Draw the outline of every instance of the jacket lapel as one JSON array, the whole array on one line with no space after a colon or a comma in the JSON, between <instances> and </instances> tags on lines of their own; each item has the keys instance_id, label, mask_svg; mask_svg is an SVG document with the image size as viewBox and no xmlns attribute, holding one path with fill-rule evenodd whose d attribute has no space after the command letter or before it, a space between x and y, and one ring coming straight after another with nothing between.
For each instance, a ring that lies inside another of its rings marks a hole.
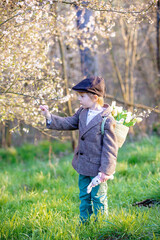
<instances>
[{"instance_id":1,"label":"jacket lapel","mask_svg":"<svg viewBox=\"0 0 160 240\"><path fill-rule=\"evenodd\" d=\"M86 125L88 110L89 109L83 109L80 114L79 120L80 124L80 129L81 127L82 131L85 129Z\"/></svg>"},{"instance_id":2,"label":"jacket lapel","mask_svg":"<svg viewBox=\"0 0 160 240\"><path fill-rule=\"evenodd\" d=\"M88 125L86 125L88 110L89 109L84 109L81 113L80 119L81 127L82 131L80 133L80 137L81 137L88 131L93 127L101 122L102 122L103 115L104 116L108 116L110 114L111 110L109 106L110 105L104 105L104 106L106 109L102 112L98 114L90 121Z\"/></svg>"},{"instance_id":3,"label":"jacket lapel","mask_svg":"<svg viewBox=\"0 0 160 240\"><path fill-rule=\"evenodd\" d=\"M85 127L81 133L80 132L80 137L81 137L93 127L98 124L98 123L102 121L102 116L99 114L98 114L88 123L87 127L85 122Z\"/></svg>"}]
</instances>

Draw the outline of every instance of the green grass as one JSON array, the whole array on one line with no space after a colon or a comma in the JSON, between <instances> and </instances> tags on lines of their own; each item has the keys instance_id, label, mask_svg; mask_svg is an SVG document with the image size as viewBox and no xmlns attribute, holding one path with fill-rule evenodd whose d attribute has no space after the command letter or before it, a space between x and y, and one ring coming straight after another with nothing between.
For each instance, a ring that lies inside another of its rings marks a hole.
<instances>
[{"instance_id":1,"label":"green grass","mask_svg":"<svg viewBox=\"0 0 160 240\"><path fill-rule=\"evenodd\" d=\"M36 146L28 144L16 149L12 148L5 150L0 148L0 239L21 240L34 239L38 240L45 239L72 239L77 240L81 239L94 240L133 239L160 239L160 227L159 212L160 208L157 204L150 208L131 206L137 201L141 201L149 198L160 200L159 182L160 139L156 136L133 143L125 143L124 147L119 150L117 169L114 181L108 181L108 192L109 214L108 219L104 220L100 215L99 220L95 223L93 218L89 225L80 227L78 218L79 212L78 183L78 174L72 169L71 162L73 156L70 143L63 143L55 142L51 143L52 152L50 158L49 153L49 142L43 142Z\"/></svg>"}]
</instances>

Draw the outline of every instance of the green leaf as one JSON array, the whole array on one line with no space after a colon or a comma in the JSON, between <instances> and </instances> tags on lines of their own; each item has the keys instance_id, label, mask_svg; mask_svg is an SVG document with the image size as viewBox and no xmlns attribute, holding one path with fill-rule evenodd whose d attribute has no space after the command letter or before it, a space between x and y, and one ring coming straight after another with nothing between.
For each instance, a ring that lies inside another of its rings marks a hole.
<instances>
[{"instance_id":1,"label":"green leaf","mask_svg":"<svg viewBox=\"0 0 160 240\"><path fill-rule=\"evenodd\" d=\"M134 124L133 120L132 122L126 123L123 124L128 127L135 125Z\"/></svg>"}]
</instances>

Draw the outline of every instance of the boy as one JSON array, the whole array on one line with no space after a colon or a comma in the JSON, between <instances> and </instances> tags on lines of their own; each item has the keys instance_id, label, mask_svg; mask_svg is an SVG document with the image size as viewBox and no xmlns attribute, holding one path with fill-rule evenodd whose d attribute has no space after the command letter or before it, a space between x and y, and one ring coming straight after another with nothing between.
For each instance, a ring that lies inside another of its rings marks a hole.
<instances>
[{"instance_id":1,"label":"boy","mask_svg":"<svg viewBox=\"0 0 160 240\"><path fill-rule=\"evenodd\" d=\"M110 179L112 175L115 171L117 154L118 149L114 131L115 121L111 114L111 110L109 105L103 103L103 98L105 91L105 86L104 79L100 77L91 77L83 80L72 88L74 90L78 92L78 99L80 102L81 106L73 116L69 117L61 117L50 114L46 106L40 106L42 113L46 118L46 124L49 129L60 130L75 130L79 129L79 140L78 145L74 152L74 157L72 163L73 168L79 173L79 186L80 192L79 197L81 202L80 205L80 219L82 223L88 221L93 212L92 203L93 201L94 212L96 217L100 209L101 214L107 214L107 185L106 180ZM100 184L92 188L90 193L87 192L88 185L95 180ZM104 135L102 140L101 127L102 121L105 116L107 117L104 128Z\"/></svg>"}]
</instances>

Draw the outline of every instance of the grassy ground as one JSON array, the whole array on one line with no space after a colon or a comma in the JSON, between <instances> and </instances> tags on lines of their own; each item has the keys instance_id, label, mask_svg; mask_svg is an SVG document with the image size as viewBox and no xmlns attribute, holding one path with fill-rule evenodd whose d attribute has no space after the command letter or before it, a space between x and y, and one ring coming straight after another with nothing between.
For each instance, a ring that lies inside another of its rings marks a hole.
<instances>
[{"instance_id":1,"label":"grassy ground","mask_svg":"<svg viewBox=\"0 0 160 240\"><path fill-rule=\"evenodd\" d=\"M152 137L138 142L125 144L119 152L117 168L114 181L108 181L108 192L109 214L108 219L104 220L100 215L99 221L95 223L92 218L89 225L79 227L78 223L79 205L77 181L78 181L78 174L72 169L71 162L73 156L70 144L58 143L52 143L52 153L49 155L49 145L47 142L39 144L38 146L28 145L16 149L0 150L0 240L7 239L20 240L35 239L39 240L44 239L72 239L76 240L83 239L109 240L118 239L160 239L160 224L159 215L160 205L154 205L152 208L132 206L136 201L141 201L150 198L160 201L159 182L160 139L156 137Z\"/></svg>"}]
</instances>

